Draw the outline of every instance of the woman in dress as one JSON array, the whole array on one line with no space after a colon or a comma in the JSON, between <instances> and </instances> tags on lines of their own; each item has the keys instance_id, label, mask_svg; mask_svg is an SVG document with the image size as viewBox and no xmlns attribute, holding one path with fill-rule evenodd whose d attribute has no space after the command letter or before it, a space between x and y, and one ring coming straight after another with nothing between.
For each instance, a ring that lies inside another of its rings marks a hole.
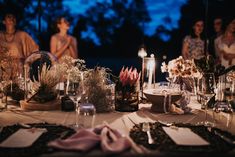
<instances>
[{"instance_id":1,"label":"woman in dress","mask_svg":"<svg viewBox=\"0 0 235 157\"><path fill-rule=\"evenodd\" d=\"M194 22L192 32L191 34L186 36L183 41L182 51L182 55L184 59L198 59L204 56L204 41L202 37L202 33L204 28L204 23L203 21L199 19Z\"/></svg>"},{"instance_id":2,"label":"woman in dress","mask_svg":"<svg viewBox=\"0 0 235 157\"><path fill-rule=\"evenodd\" d=\"M225 33L217 38L216 38L215 42L215 46L216 52L220 59L221 64L226 67L226 68L230 66L235 65L235 19L233 19L226 28Z\"/></svg>"},{"instance_id":3,"label":"woman in dress","mask_svg":"<svg viewBox=\"0 0 235 157\"><path fill-rule=\"evenodd\" d=\"M8 61L7 67L4 69L9 78L6 79L15 79L17 75L19 75L23 73L23 65L26 58L32 53L38 50L39 48L30 35L24 31L16 30L16 19L14 15L12 14L6 14L4 17L3 23L5 26L5 30L0 32L0 41L2 45L2 46L6 48L8 53L7 55L8 57L7 61Z\"/></svg>"},{"instance_id":4,"label":"woman in dress","mask_svg":"<svg viewBox=\"0 0 235 157\"><path fill-rule=\"evenodd\" d=\"M75 38L67 33L70 27L69 22L63 17L59 17L56 22L56 26L58 30L58 33L54 34L51 38L50 45L50 49L51 53L55 55L58 59L59 60L60 60L62 56L66 55L70 56L75 59L78 58L77 46L77 42Z\"/></svg>"}]
</instances>

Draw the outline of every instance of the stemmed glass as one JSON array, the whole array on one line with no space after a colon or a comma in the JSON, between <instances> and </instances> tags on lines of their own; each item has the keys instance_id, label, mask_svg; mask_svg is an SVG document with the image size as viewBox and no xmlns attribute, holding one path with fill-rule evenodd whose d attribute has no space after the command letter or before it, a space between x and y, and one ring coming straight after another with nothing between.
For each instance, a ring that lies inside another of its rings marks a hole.
<instances>
[{"instance_id":1,"label":"stemmed glass","mask_svg":"<svg viewBox=\"0 0 235 157\"><path fill-rule=\"evenodd\" d=\"M79 102L81 99L83 93L83 89L81 83L71 83L69 87L70 88L68 92L68 95L69 97L73 102L75 106L75 111L76 115L75 116L75 125L74 123L73 127L78 128L82 127L81 126L78 121L79 111Z\"/></svg>"},{"instance_id":2,"label":"stemmed glass","mask_svg":"<svg viewBox=\"0 0 235 157\"><path fill-rule=\"evenodd\" d=\"M205 109L205 116L204 125L207 126L213 126L213 123L209 121L208 120L208 103L215 94L214 92L215 84L215 78L214 73L204 73L201 81L202 85L201 83L201 95L203 100L203 104L201 105L204 105Z\"/></svg>"}]
</instances>

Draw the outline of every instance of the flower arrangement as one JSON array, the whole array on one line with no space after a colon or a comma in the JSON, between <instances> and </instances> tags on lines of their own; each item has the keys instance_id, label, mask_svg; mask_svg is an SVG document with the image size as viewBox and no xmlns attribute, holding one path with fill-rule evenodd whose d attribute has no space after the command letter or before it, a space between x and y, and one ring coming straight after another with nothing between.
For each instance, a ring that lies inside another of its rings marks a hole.
<instances>
[{"instance_id":1,"label":"flower arrangement","mask_svg":"<svg viewBox=\"0 0 235 157\"><path fill-rule=\"evenodd\" d=\"M162 72L167 72L169 73L169 77L179 77L177 76L184 77L194 77L198 78L201 75L196 66L192 60L184 60L182 56L179 57L168 62L168 64L167 65L164 61L162 64L161 69Z\"/></svg>"},{"instance_id":2,"label":"flower arrangement","mask_svg":"<svg viewBox=\"0 0 235 157\"><path fill-rule=\"evenodd\" d=\"M109 96L112 95L112 91L108 88L109 78L111 74L110 73L110 69L102 67L97 67L93 69L89 69L86 71L84 71L84 85L88 99L89 102L93 104L96 108L96 112L99 113L104 112L108 112L112 110L112 105L114 104L110 104Z\"/></svg>"},{"instance_id":3,"label":"flower arrangement","mask_svg":"<svg viewBox=\"0 0 235 157\"><path fill-rule=\"evenodd\" d=\"M120 74L119 75L120 80L122 84L122 86L130 85L131 86L135 85L139 80L140 78L140 73L138 73L136 68L133 69L132 66L129 70L128 67L125 69L124 70L124 66L121 70Z\"/></svg>"},{"instance_id":4,"label":"flower arrangement","mask_svg":"<svg viewBox=\"0 0 235 157\"><path fill-rule=\"evenodd\" d=\"M115 106L116 104L115 109L119 111L134 111L138 110L138 105L139 101L138 97L139 91L139 82L141 74L137 72L137 69L132 67L130 68L126 67L126 68L123 67L120 72L119 77L119 79L116 85L115 94L116 99Z\"/></svg>"},{"instance_id":5,"label":"flower arrangement","mask_svg":"<svg viewBox=\"0 0 235 157\"><path fill-rule=\"evenodd\" d=\"M86 70L85 61L81 59L74 59L71 57L66 55L62 57L60 62L61 63L57 64L58 69L60 69L60 70L64 75L63 74L63 79L64 81L67 80L74 82L78 82L80 81L79 79L80 77L78 76L82 73L81 72Z\"/></svg>"},{"instance_id":6,"label":"flower arrangement","mask_svg":"<svg viewBox=\"0 0 235 157\"><path fill-rule=\"evenodd\" d=\"M27 102L28 102L32 99L33 99L38 102L42 103L53 100L57 97L57 93L55 91L55 86L62 80L63 76L63 71L56 66L58 65L55 65L51 67L44 64L39 74L39 80L37 81L34 80L33 87L36 92Z\"/></svg>"}]
</instances>

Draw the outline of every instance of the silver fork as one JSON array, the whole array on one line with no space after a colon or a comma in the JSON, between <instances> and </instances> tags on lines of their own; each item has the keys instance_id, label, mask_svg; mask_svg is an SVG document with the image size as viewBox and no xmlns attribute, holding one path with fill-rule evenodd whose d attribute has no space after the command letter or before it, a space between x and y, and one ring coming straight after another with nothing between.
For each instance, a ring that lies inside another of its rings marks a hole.
<instances>
[{"instance_id":1,"label":"silver fork","mask_svg":"<svg viewBox=\"0 0 235 157\"><path fill-rule=\"evenodd\" d=\"M154 141L151 135L150 131L150 127L149 123L144 122L142 126L142 131L147 133L148 138L148 142L149 144L153 144L154 142Z\"/></svg>"}]
</instances>

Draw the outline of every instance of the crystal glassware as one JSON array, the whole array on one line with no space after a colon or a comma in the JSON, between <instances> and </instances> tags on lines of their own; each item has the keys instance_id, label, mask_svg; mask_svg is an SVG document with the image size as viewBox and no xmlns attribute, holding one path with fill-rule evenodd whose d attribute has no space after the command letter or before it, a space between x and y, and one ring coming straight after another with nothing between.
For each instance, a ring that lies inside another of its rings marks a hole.
<instances>
[{"instance_id":1,"label":"crystal glassware","mask_svg":"<svg viewBox=\"0 0 235 157\"><path fill-rule=\"evenodd\" d=\"M94 127L95 119L96 109L94 105L90 103L81 103L78 111L79 113L79 120L81 123L81 127L87 128L91 128Z\"/></svg>"},{"instance_id":2,"label":"crystal glassware","mask_svg":"<svg viewBox=\"0 0 235 157\"><path fill-rule=\"evenodd\" d=\"M217 84L216 97L216 102L214 105L213 110L213 114L214 122L216 126L222 129L227 129L231 128L233 116L233 109L230 103L233 103L227 98L225 98L226 92L226 85L228 84L231 89L233 83L229 84L227 82L225 75L221 75L223 76L220 76ZM229 79L228 81L230 81ZM231 91L230 92L231 94Z\"/></svg>"},{"instance_id":3,"label":"crystal glassware","mask_svg":"<svg viewBox=\"0 0 235 157\"><path fill-rule=\"evenodd\" d=\"M78 115L79 113L79 102L81 99L83 93L83 89L81 85L82 84L76 83L70 83L68 91L68 95L71 100L72 100L75 106L75 125L74 123L73 127L78 128L82 127L81 126L79 123Z\"/></svg>"},{"instance_id":4,"label":"crystal glassware","mask_svg":"<svg viewBox=\"0 0 235 157\"><path fill-rule=\"evenodd\" d=\"M206 126L214 126L213 120L210 120L208 119L212 117L208 117L208 103L215 94L214 92L215 84L215 78L214 73L204 73L201 81L201 89L200 93L203 100L202 103L202 107L203 105L202 110L204 107L205 111L205 118L203 124Z\"/></svg>"}]
</instances>

